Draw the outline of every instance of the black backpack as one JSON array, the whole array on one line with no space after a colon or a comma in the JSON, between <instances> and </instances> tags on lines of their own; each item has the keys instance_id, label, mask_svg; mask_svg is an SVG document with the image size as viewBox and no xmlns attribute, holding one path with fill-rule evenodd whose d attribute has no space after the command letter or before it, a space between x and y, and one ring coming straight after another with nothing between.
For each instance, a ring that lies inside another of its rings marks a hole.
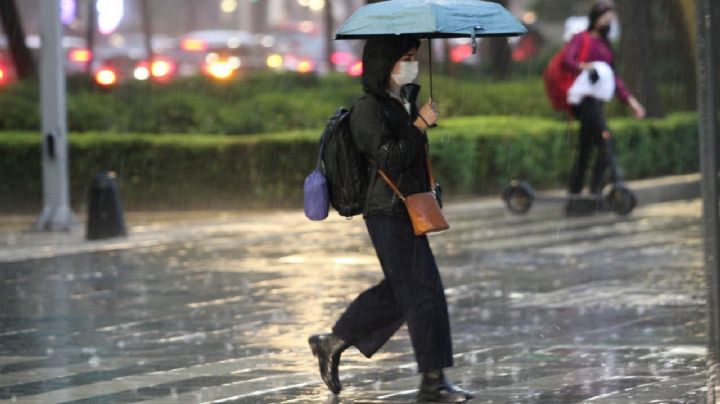
<instances>
[{"instance_id":1,"label":"black backpack","mask_svg":"<svg viewBox=\"0 0 720 404\"><path fill-rule=\"evenodd\" d=\"M368 162L356 146L350 127L350 117L351 111L341 106L328 121L321 137L320 144L322 168L327 180L328 186L330 203L341 215L349 218L362 213L368 186Z\"/></svg>"}]
</instances>

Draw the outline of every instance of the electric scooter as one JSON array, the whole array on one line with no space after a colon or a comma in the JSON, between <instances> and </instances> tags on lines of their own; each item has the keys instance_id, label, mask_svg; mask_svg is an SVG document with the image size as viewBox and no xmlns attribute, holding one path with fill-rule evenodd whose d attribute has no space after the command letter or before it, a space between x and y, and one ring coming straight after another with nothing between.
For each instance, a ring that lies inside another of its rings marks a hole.
<instances>
[{"instance_id":1,"label":"electric scooter","mask_svg":"<svg viewBox=\"0 0 720 404\"><path fill-rule=\"evenodd\" d=\"M515 214L524 214L528 212L535 202L565 202L565 211L568 216L578 216L591 215L603 211L610 211L622 216L630 214L637 204L637 199L634 193L624 184L622 171L619 166L615 155L611 149L608 138L603 137L603 142L601 152L605 154L610 170L610 187L607 182L601 189L607 189L607 192L595 195L570 195L565 198L557 197L540 197L526 181L514 180L503 190L502 197L509 211Z\"/></svg>"}]
</instances>

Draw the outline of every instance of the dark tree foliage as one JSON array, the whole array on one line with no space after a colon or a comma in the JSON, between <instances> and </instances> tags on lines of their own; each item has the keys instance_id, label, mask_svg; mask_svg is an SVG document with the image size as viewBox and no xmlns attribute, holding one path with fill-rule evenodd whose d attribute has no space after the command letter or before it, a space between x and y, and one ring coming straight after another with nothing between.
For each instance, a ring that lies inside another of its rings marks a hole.
<instances>
[{"instance_id":1,"label":"dark tree foliage","mask_svg":"<svg viewBox=\"0 0 720 404\"><path fill-rule=\"evenodd\" d=\"M505 79L509 78L511 71L511 66L512 62L511 57L511 50L507 38L501 37L497 38L486 38L491 74L494 79ZM508 4L508 0L492 0L497 3L498 3L507 8Z\"/></svg>"},{"instance_id":2,"label":"dark tree foliage","mask_svg":"<svg viewBox=\"0 0 720 404\"><path fill-rule=\"evenodd\" d=\"M661 105L655 66L658 60L657 45L654 33L655 21L652 8L647 2L641 2L634 0L618 0L616 4L620 18L622 33L620 44L620 58L622 65L622 76L635 96L646 107L648 117L656 117L664 115Z\"/></svg>"},{"instance_id":3,"label":"dark tree foliage","mask_svg":"<svg viewBox=\"0 0 720 404\"><path fill-rule=\"evenodd\" d=\"M2 23L5 35L8 41L9 49L15 68L16 73L19 79L23 79L36 76L37 72L36 64L32 55L25 42L25 35L22 24L21 18L14 0L0 0L0 22Z\"/></svg>"}]
</instances>

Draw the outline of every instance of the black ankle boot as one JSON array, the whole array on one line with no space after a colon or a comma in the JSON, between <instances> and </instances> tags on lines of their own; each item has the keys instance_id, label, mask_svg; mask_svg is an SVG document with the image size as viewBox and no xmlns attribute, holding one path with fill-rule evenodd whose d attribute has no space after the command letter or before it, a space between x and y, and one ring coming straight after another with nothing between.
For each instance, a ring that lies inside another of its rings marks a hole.
<instances>
[{"instance_id":1,"label":"black ankle boot","mask_svg":"<svg viewBox=\"0 0 720 404\"><path fill-rule=\"evenodd\" d=\"M319 334L311 336L308 340L313 354L318 359L321 377L323 381L331 392L336 395L341 391L342 387L339 378L339 367L340 357L343 351L350 346L332 334Z\"/></svg>"},{"instance_id":2,"label":"black ankle boot","mask_svg":"<svg viewBox=\"0 0 720 404\"><path fill-rule=\"evenodd\" d=\"M461 389L455 386L446 379L443 371L432 371L423 373L420 387L418 395L418 401L423 402L456 403L463 403L475 397L468 392Z\"/></svg>"}]
</instances>

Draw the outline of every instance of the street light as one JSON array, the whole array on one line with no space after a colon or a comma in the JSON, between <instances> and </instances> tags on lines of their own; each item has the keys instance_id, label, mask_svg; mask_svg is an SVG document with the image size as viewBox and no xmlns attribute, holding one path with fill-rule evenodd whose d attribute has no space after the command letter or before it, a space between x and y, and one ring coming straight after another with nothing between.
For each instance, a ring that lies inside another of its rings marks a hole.
<instances>
[{"instance_id":1,"label":"street light","mask_svg":"<svg viewBox=\"0 0 720 404\"><path fill-rule=\"evenodd\" d=\"M236 11L238 7L238 5L237 0L222 0L220 4L220 9L225 13L232 13Z\"/></svg>"},{"instance_id":2,"label":"street light","mask_svg":"<svg viewBox=\"0 0 720 404\"><path fill-rule=\"evenodd\" d=\"M308 6L311 10L316 11L321 11L325 6L325 0L309 0Z\"/></svg>"}]
</instances>

